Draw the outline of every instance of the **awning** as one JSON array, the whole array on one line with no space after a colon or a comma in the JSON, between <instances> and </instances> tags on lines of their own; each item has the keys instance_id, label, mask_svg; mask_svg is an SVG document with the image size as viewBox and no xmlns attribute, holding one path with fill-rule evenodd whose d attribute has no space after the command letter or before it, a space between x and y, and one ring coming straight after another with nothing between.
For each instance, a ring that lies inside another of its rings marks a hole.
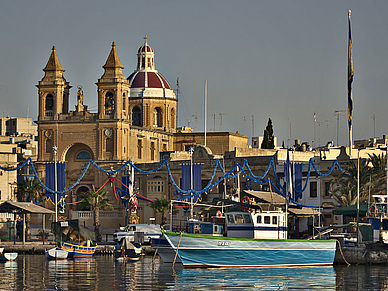
<instances>
[{"instance_id":1,"label":"awning","mask_svg":"<svg viewBox=\"0 0 388 291\"><path fill-rule=\"evenodd\" d=\"M266 203L269 203L275 205L285 205L285 198L281 195L277 193L273 192L260 191L250 190L244 190L244 192L252 196L260 199ZM319 215L320 213L319 209L314 208L310 208L297 205L291 201L289 205L288 211L296 216L308 216Z\"/></svg>"},{"instance_id":2,"label":"awning","mask_svg":"<svg viewBox=\"0 0 388 291\"><path fill-rule=\"evenodd\" d=\"M357 205L356 204L349 206L340 208L333 210L333 214L336 215L340 215L357 216ZM368 203L364 202L359 204L359 216L365 217L367 215L368 211Z\"/></svg>"},{"instance_id":3,"label":"awning","mask_svg":"<svg viewBox=\"0 0 388 291\"><path fill-rule=\"evenodd\" d=\"M25 213L40 214L55 214L55 212L51 210L45 208L32 203L26 202L16 202L8 200L0 204L0 213L12 213L21 214Z\"/></svg>"}]
</instances>

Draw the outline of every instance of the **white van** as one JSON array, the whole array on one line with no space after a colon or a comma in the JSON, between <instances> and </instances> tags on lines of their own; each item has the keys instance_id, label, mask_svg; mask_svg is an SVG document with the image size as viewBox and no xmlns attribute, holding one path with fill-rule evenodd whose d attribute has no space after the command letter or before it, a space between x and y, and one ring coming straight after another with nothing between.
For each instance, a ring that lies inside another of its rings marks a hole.
<instances>
[{"instance_id":1,"label":"white van","mask_svg":"<svg viewBox=\"0 0 388 291\"><path fill-rule=\"evenodd\" d=\"M125 227L119 232L114 233L113 237L115 242L118 242L125 237L129 238L131 242L134 242L134 239L135 233L143 233L144 241L144 242L149 243L151 243L151 239L154 238L158 238L162 235L160 225L156 224L130 224Z\"/></svg>"}]
</instances>

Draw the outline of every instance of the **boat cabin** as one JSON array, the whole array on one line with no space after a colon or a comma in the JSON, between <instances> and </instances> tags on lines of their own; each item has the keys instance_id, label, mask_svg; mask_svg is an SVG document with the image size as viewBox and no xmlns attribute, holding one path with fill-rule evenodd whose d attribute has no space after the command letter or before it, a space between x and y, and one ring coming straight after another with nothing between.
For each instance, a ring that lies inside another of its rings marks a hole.
<instances>
[{"instance_id":1,"label":"boat cabin","mask_svg":"<svg viewBox=\"0 0 388 291\"><path fill-rule=\"evenodd\" d=\"M228 237L244 238L267 239L287 239L287 229L285 221L285 213L276 211L267 211L265 212L234 212L226 213L226 229Z\"/></svg>"}]
</instances>

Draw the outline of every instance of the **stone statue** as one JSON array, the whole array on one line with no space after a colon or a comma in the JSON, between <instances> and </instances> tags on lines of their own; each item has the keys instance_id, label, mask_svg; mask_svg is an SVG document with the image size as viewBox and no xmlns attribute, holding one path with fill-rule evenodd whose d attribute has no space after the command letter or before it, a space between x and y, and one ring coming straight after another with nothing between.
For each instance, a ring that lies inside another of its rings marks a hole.
<instances>
[{"instance_id":1,"label":"stone statue","mask_svg":"<svg viewBox=\"0 0 388 291\"><path fill-rule=\"evenodd\" d=\"M83 91L81 87L78 88L77 97L78 103L79 105L83 105Z\"/></svg>"}]
</instances>

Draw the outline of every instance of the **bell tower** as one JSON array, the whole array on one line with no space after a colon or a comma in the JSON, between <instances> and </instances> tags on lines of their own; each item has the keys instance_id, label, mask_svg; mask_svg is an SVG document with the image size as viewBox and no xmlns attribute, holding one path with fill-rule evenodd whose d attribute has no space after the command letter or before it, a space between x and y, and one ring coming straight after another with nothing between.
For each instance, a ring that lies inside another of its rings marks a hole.
<instances>
[{"instance_id":1,"label":"bell tower","mask_svg":"<svg viewBox=\"0 0 388 291\"><path fill-rule=\"evenodd\" d=\"M129 83L122 71L124 67L121 63L116 50L115 42L113 42L111 50L107 60L103 67L105 71L101 78L100 78L96 84L98 87L98 113L99 119L129 119L128 110Z\"/></svg>"},{"instance_id":2,"label":"bell tower","mask_svg":"<svg viewBox=\"0 0 388 291\"><path fill-rule=\"evenodd\" d=\"M40 80L36 86L38 88L39 100L39 114L38 119L39 121L48 120L58 120L60 114L67 114L69 110L69 91L71 87L64 77L63 72L65 71L61 65L57 55L55 46L53 46L52 51L46 66L43 70L45 74L41 81Z\"/></svg>"}]
</instances>

